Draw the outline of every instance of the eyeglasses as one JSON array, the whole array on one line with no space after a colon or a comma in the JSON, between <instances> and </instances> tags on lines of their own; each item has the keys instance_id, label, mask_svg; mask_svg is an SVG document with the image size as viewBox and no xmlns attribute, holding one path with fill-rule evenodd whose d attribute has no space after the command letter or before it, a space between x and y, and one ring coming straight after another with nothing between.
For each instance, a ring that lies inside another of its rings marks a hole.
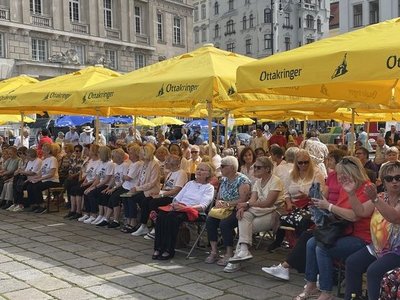
<instances>
[{"instance_id":1,"label":"eyeglasses","mask_svg":"<svg viewBox=\"0 0 400 300\"><path fill-rule=\"evenodd\" d=\"M306 161L298 161L297 164L300 165L308 165L310 161L308 160Z\"/></svg>"},{"instance_id":2,"label":"eyeglasses","mask_svg":"<svg viewBox=\"0 0 400 300\"><path fill-rule=\"evenodd\" d=\"M222 168L229 166L230 165L221 165L221 169Z\"/></svg>"},{"instance_id":3,"label":"eyeglasses","mask_svg":"<svg viewBox=\"0 0 400 300\"><path fill-rule=\"evenodd\" d=\"M400 175L390 176L392 175L387 175L382 178L387 182L392 182L393 180L393 179L397 182L399 182L400 180Z\"/></svg>"},{"instance_id":4,"label":"eyeglasses","mask_svg":"<svg viewBox=\"0 0 400 300\"><path fill-rule=\"evenodd\" d=\"M259 170L263 168L265 168L265 166L258 166L254 165L254 170Z\"/></svg>"},{"instance_id":5,"label":"eyeglasses","mask_svg":"<svg viewBox=\"0 0 400 300\"><path fill-rule=\"evenodd\" d=\"M199 151L191 151L191 153L199 153Z\"/></svg>"},{"instance_id":6,"label":"eyeglasses","mask_svg":"<svg viewBox=\"0 0 400 300\"><path fill-rule=\"evenodd\" d=\"M349 163L354 165L357 166L357 164L355 162L348 158L343 158L340 162L343 164L349 164Z\"/></svg>"},{"instance_id":7,"label":"eyeglasses","mask_svg":"<svg viewBox=\"0 0 400 300\"><path fill-rule=\"evenodd\" d=\"M74 151L78 153L79 152L83 152L80 150L76 150Z\"/></svg>"}]
</instances>

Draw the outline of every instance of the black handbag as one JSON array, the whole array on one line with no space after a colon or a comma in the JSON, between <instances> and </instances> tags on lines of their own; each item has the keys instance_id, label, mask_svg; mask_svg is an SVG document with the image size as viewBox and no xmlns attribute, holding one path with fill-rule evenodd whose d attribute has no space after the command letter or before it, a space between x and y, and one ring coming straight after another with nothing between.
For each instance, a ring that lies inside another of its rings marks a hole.
<instances>
[{"instance_id":1,"label":"black handbag","mask_svg":"<svg viewBox=\"0 0 400 300\"><path fill-rule=\"evenodd\" d=\"M326 248L330 248L334 246L337 240L341 237L345 236L345 230L354 224L348 220L342 219L338 219L332 215L325 215L324 218L325 218L322 226L317 226L314 231L314 236L316 240L318 245Z\"/></svg>"}]
</instances>

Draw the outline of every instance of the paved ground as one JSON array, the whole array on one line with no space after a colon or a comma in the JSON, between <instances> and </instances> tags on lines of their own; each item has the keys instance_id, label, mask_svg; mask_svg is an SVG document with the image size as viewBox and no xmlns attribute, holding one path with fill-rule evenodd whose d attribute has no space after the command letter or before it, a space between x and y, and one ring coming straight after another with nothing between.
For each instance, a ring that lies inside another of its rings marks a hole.
<instances>
[{"instance_id":1,"label":"paved ground","mask_svg":"<svg viewBox=\"0 0 400 300\"><path fill-rule=\"evenodd\" d=\"M292 273L290 282L279 281L268 277L261 270L261 266L269 265L284 258L287 250L281 250L271 255L265 251L268 241L257 250L252 251L255 258L248 262L244 263L241 271L231 274L224 273L221 267L202 263L207 254L200 250L195 253L196 258L186 260L184 253L177 253L175 258L168 262L153 261L151 257L153 243L140 237L133 237L115 230L99 228L74 221L66 221L62 219L63 213L38 215L30 213L13 213L2 210L0 214L0 299L21 299L25 300L48 299L190 299L290 299L301 291L304 284L302 275Z\"/></svg>"}]
</instances>

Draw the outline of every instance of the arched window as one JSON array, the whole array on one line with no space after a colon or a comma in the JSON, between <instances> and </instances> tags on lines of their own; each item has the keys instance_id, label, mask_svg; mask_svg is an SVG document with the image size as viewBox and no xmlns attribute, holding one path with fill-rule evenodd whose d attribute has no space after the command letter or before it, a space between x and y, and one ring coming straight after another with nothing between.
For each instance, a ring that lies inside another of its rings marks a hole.
<instances>
[{"instance_id":1,"label":"arched window","mask_svg":"<svg viewBox=\"0 0 400 300\"><path fill-rule=\"evenodd\" d=\"M307 15L306 18L306 27L309 29L314 29L314 17L311 15Z\"/></svg>"},{"instance_id":2,"label":"arched window","mask_svg":"<svg viewBox=\"0 0 400 300\"><path fill-rule=\"evenodd\" d=\"M228 22L227 20L226 27L227 27L226 32L227 34L231 34L235 33L234 30L234 22L233 20L229 20Z\"/></svg>"},{"instance_id":3,"label":"arched window","mask_svg":"<svg viewBox=\"0 0 400 300\"><path fill-rule=\"evenodd\" d=\"M219 3L216 1L214 5L214 15L218 15L219 13Z\"/></svg>"},{"instance_id":4,"label":"arched window","mask_svg":"<svg viewBox=\"0 0 400 300\"><path fill-rule=\"evenodd\" d=\"M265 8L264 11L264 23L272 23L272 16L271 9L269 8Z\"/></svg>"},{"instance_id":5,"label":"arched window","mask_svg":"<svg viewBox=\"0 0 400 300\"><path fill-rule=\"evenodd\" d=\"M322 24L321 19L318 18L317 21L317 30L320 34L322 31Z\"/></svg>"},{"instance_id":6,"label":"arched window","mask_svg":"<svg viewBox=\"0 0 400 300\"><path fill-rule=\"evenodd\" d=\"M243 25L242 26L243 30L246 30L247 28L247 17L245 16L243 16L242 21Z\"/></svg>"},{"instance_id":7,"label":"arched window","mask_svg":"<svg viewBox=\"0 0 400 300\"><path fill-rule=\"evenodd\" d=\"M218 24L216 24L214 28L214 37L216 38L220 36L220 28Z\"/></svg>"},{"instance_id":8,"label":"arched window","mask_svg":"<svg viewBox=\"0 0 400 300\"><path fill-rule=\"evenodd\" d=\"M254 27L254 18L253 14L250 14L249 19L249 27L252 28Z\"/></svg>"}]
</instances>

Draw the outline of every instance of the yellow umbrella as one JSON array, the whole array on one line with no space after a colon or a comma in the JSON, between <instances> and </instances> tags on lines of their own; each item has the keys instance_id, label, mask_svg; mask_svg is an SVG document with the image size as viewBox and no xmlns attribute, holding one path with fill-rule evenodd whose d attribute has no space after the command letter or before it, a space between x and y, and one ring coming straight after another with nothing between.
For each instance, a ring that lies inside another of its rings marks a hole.
<instances>
[{"instance_id":1,"label":"yellow umbrella","mask_svg":"<svg viewBox=\"0 0 400 300\"><path fill-rule=\"evenodd\" d=\"M249 118L244 117L242 118L234 118L234 126L237 126L250 125L255 123L255 121ZM225 125L226 123L226 119L222 119L219 123Z\"/></svg>"},{"instance_id":2,"label":"yellow umbrella","mask_svg":"<svg viewBox=\"0 0 400 300\"><path fill-rule=\"evenodd\" d=\"M81 98L76 101L76 107L95 106L128 107L174 108L179 107L191 107L201 102L212 103L214 107L230 107L232 97L236 92L235 82L236 78L236 68L240 65L253 61L254 59L215 48L210 45L207 45L191 52L145 67L109 81L89 88L82 91Z\"/></svg>"},{"instance_id":3,"label":"yellow umbrella","mask_svg":"<svg viewBox=\"0 0 400 300\"><path fill-rule=\"evenodd\" d=\"M11 115L0 115L0 124L11 123L17 123L21 122L21 115L13 115L9 114ZM36 121L27 116L24 116L23 118L23 122L28 123L32 123Z\"/></svg>"},{"instance_id":4,"label":"yellow umbrella","mask_svg":"<svg viewBox=\"0 0 400 300\"><path fill-rule=\"evenodd\" d=\"M25 112L38 110L42 111L70 113L89 114L96 114L99 110L94 108L90 109L87 107L78 111L73 102L73 93L79 91L86 87L120 76L120 74L108 69L98 66L90 67L71 73L46 80L27 86L23 86L17 89L8 95L14 98L7 102L0 110L5 110L18 109ZM102 114L106 114L106 109L103 109ZM96 98L96 95L92 95L92 98Z\"/></svg>"},{"instance_id":5,"label":"yellow umbrella","mask_svg":"<svg viewBox=\"0 0 400 300\"><path fill-rule=\"evenodd\" d=\"M398 81L399 77L399 61L400 57L397 53L400 46L400 18L398 18L366 27L361 29L323 40L289 51L280 53L239 67L237 71L237 86L239 93L253 93L285 95L346 100L356 102L376 103L393 106L400 106Z\"/></svg>"},{"instance_id":6,"label":"yellow umbrella","mask_svg":"<svg viewBox=\"0 0 400 300\"><path fill-rule=\"evenodd\" d=\"M134 125L136 120L136 126L142 126L155 127L156 125L151 121L145 118L140 117L136 117L135 115L133 123Z\"/></svg>"},{"instance_id":7,"label":"yellow umbrella","mask_svg":"<svg viewBox=\"0 0 400 300\"><path fill-rule=\"evenodd\" d=\"M158 117L150 120L155 126L170 125L181 125L186 124L180 120L173 117Z\"/></svg>"},{"instance_id":8,"label":"yellow umbrella","mask_svg":"<svg viewBox=\"0 0 400 300\"><path fill-rule=\"evenodd\" d=\"M19 88L22 86L26 85L30 85L38 82L38 80L34 78L30 77L26 75L21 75L14 77L10 78L0 81L0 93L9 92L10 92ZM3 101L2 98L1 101Z\"/></svg>"}]
</instances>

